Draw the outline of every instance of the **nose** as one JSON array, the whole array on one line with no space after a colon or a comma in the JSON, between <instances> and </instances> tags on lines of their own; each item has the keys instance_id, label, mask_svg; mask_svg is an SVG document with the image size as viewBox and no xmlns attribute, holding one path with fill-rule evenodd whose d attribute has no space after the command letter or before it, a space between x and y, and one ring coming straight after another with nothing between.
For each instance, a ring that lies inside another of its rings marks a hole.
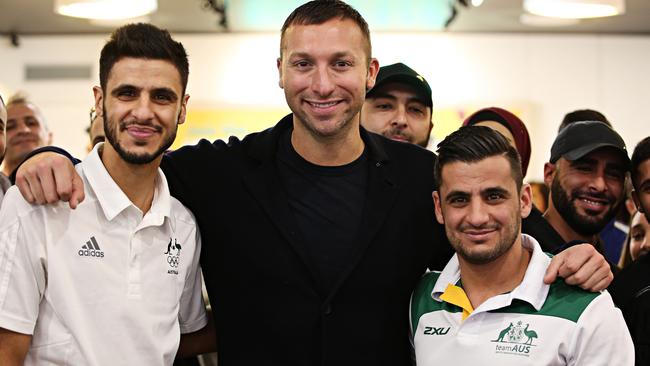
<instances>
[{"instance_id":1,"label":"nose","mask_svg":"<svg viewBox=\"0 0 650 366\"><path fill-rule=\"evenodd\" d=\"M21 121L17 123L17 127L16 128L18 134L23 134L30 133L31 131L28 125L23 121Z\"/></svg>"},{"instance_id":2,"label":"nose","mask_svg":"<svg viewBox=\"0 0 650 366\"><path fill-rule=\"evenodd\" d=\"M329 69L325 66L321 66L316 69L313 75L312 80L312 89L317 95L321 97L325 97L331 95L335 88L335 84L332 76Z\"/></svg>"},{"instance_id":3,"label":"nose","mask_svg":"<svg viewBox=\"0 0 650 366\"><path fill-rule=\"evenodd\" d=\"M396 127L402 129L407 127L407 125L406 108L402 105L398 105L396 109L395 108L395 113L391 121L391 126Z\"/></svg>"},{"instance_id":4,"label":"nose","mask_svg":"<svg viewBox=\"0 0 650 366\"><path fill-rule=\"evenodd\" d=\"M152 103L147 95L142 95L138 100L136 104L131 112L131 114L136 120L141 121L148 121L154 119L154 113L152 107Z\"/></svg>"},{"instance_id":5,"label":"nose","mask_svg":"<svg viewBox=\"0 0 650 366\"><path fill-rule=\"evenodd\" d=\"M590 189L599 192L603 192L607 190L607 186L606 179L604 171L599 169L592 177L590 181L590 186L589 184Z\"/></svg>"},{"instance_id":6,"label":"nose","mask_svg":"<svg viewBox=\"0 0 650 366\"><path fill-rule=\"evenodd\" d=\"M489 216L485 208L483 203L479 200L473 200L468 207L469 211L467 215L467 222L475 227L481 227L489 222Z\"/></svg>"}]
</instances>

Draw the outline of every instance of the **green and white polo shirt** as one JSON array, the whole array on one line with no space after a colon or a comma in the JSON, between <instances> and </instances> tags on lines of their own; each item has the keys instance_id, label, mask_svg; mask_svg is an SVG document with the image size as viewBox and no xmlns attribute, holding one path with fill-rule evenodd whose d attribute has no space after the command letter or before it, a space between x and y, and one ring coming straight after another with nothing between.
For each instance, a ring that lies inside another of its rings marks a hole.
<instances>
[{"instance_id":1,"label":"green and white polo shirt","mask_svg":"<svg viewBox=\"0 0 650 366\"><path fill-rule=\"evenodd\" d=\"M490 298L473 310L461 286L458 258L455 254L442 272L432 272L425 274L413 293L410 306L412 341L417 364L421 366L450 364L459 365L496 365L500 366L551 365L634 365L634 348L621 313L614 305L607 291L600 293L587 292L577 287L567 285L561 279L549 285L543 283L543 277L550 260L533 237L522 234L522 245L533 253L522 283L510 292Z\"/></svg>"}]
</instances>

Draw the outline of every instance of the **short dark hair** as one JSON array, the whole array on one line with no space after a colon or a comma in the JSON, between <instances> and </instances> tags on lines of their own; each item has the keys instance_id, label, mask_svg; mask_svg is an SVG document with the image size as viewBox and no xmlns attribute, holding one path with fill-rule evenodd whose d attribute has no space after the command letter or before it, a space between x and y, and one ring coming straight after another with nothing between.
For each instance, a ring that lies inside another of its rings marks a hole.
<instances>
[{"instance_id":1,"label":"short dark hair","mask_svg":"<svg viewBox=\"0 0 650 366\"><path fill-rule=\"evenodd\" d=\"M158 28L153 25L145 23L135 23L126 25L119 28L112 33L110 40L106 43L102 49L100 57L100 84L103 91L106 92L106 86L109 74L114 64L124 57L129 57L168 61L176 67L180 74L183 94L185 93L188 80L189 70L189 64L187 54L182 44L173 40L168 31Z\"/></svg>"},{"instance_id":2,"label":"short dark hair","mask_svg":"<svg viewBox=\"0 0 650 366\"><path fill-rule=\"evenodd\" d=\"M488 127L484 126L470 125L472 126L463 126L448 136L441 142L437 146L438 158L435 165L434 172L436 187L440 187L442 183L442 168L446 165L458 161L468 163L478 162L489 157L496 156L504 156L508 161L510 165L512 177L517 187L517 191L520 192L523 182L523 178L520 157L517 151L507 140L502 134Z\"/></svg>"},{"instance_id":3,"label":"short dark hair","mask_svg":"<svg viewBox=\"0 0 650 366\"><path fill-rule=\"evenodd\" d=\"M295 9L286 19L281 29L281 43L280 52L281 58L284 45L284 36L287 29L293 25L319 25L336 18L342 20L349 19L355 22L359 27L366 41L367 60L369 63L371 56L371 45L369 28L367 23L360 13L352 7L344 2L339 0L313 0L302 5Z\"/></svg>"},{"instance_id":4,"label":"short dark hair","mask_svg":"<svg viewBox=\"0 0 650 366\"><path fill-rule=\"evenodd\" d=\"M639 173L638 169L640 165L650 158L650 137L646 137L640 142L636 146L633 152L631 160L631 174L632 182L636 190L636 184Z\"/></svg>"},{"instance_id":5,"label":"short dark hair","mask_svg":"<svg viewBox=\"0 0 650 366\"><path fill-rule=\"evenodd\" d=\"M558 133L568 125L575 122L584 121L599 121L604 123L611 128L612 126L608 119L600 112L590 109L582 109L567 113L564 117L558 129Z\"/></svg>"}]
</instances>

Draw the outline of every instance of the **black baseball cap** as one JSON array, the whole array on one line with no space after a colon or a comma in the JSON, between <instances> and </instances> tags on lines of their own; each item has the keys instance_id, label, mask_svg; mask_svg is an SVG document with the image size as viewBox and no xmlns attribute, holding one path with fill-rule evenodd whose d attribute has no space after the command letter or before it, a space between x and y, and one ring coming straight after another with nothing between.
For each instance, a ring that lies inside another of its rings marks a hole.
<instances>
[{"instance_id":1,"label":"black baseball cap","mask_svg":"<svg viewBox=\"0 0 650 366\"><path fill-rule=\"evenodd\" d=\"M366 97L372 98L374 92L380 89L382 85L392 82L396 82L403 83L412 87L413 88L418 99L420 99L422 103L429 107L432 107L432 91L426 79L409 67L402 63L395 63L395 64L384 66L379 69L374 87L366 92Z\"/></svg>"},{"instance_id":2,"label":"black baseball cap","mask_svg":"<svg viewBox=\"0 0 650 366\"><path fill-rule=\"evenodd\" d=\"M630 162L624 141L618 133L604 123L599 121L581 121L569 124L559 132L551 148L551 153L550 162L554 163L562 157L568 160L573 161L581 158L595 150L604 147L610 147L616 149L624 159L628 166Z\"/></svg>"}]
</instances>

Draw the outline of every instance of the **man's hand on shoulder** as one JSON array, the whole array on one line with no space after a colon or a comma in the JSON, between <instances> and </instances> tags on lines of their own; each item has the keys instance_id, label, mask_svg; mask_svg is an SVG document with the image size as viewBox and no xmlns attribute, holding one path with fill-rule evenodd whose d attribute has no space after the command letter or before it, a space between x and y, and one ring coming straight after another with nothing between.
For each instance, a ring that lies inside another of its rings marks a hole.
<instances>
[{"instance_id":1,"label":"man's hand on shoulder","mask_svg":"<svg viewBox=\"0 0 650 366\"><path fill-rule=\"evenodd\" d=\"M609 264L601 254L590 244L579 244L568 248L554 256L548 267L544 278L544 282L550 284L559 276L564 278L566 283L572 285L576 285L586 290L594 292L600 291L608 287L614 278Z\"/></svg>"},{"instance_id":2,"label":"man's hand on shoulder","mask_svg":"<svg viewBox=\"0 0 650 366\"><path fill-rule=\"evenodd\" d=\"M52 152L43 152L31 157L22 164L17 171L16 176L16 184L24 198L29 202L38 204L55 203L59 201L69 202L70 207L73 209L85 198L83 183L81 178L76 171L71 161L66 157L60 154Z\"/></svg>"}]
</instances>

